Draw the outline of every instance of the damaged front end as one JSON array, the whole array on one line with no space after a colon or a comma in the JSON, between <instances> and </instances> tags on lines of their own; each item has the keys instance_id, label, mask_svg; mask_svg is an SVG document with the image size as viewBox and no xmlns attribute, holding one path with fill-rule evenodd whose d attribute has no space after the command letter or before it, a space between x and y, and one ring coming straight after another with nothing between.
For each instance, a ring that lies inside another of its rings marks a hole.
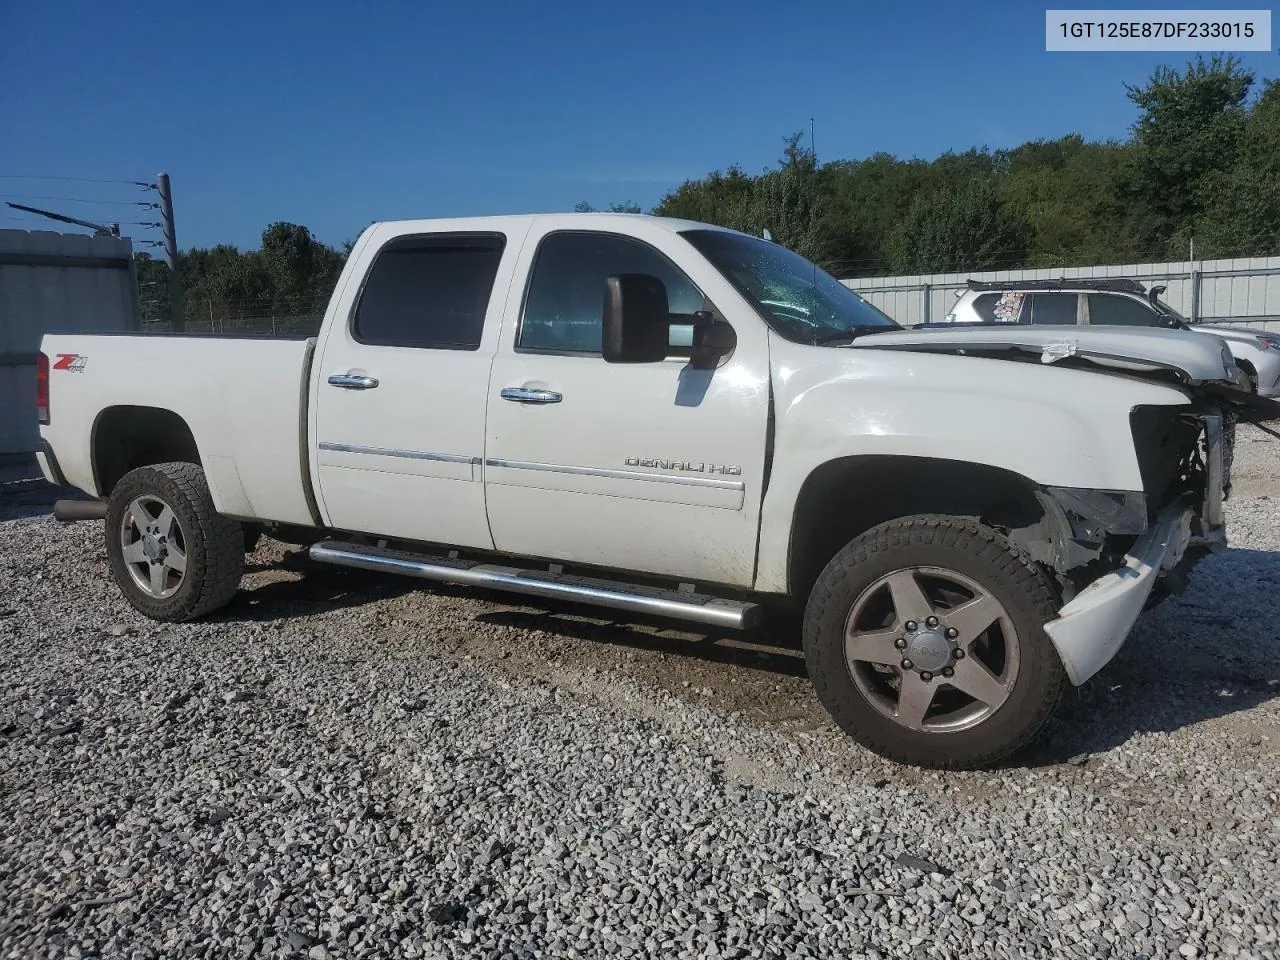
<instances>
[{"instance_id":1,"label":"damaged front end","mask_svg":"<svg viewBox=\"0 0 1280 960\"><path fill-rule=\"evenodd\" d=\"M1143 485L1143 491L1102 491L1047 487L1039 493L1046 526L1027 546L1038 561L1055 572L1065 601L1057 618L1044 628L1057 648L1072 683L1081 684L1113 658L1149 600L1160 592L1180 592L1193 565L1209 553L1225 545L1224 501L1229 494L1235 417L1217 407L1137 407L1130 419Z\"/></svg>"},{"instance_id":2,"label":"damaged front end","mask_svg":"<svg viewBox=\"0 0 1280 960\"><path fill-rule=\"evenodd\" d=\"M852 348L945 353L1079 371L1160 386L1179 393L1186 403L1157 402L1131 408L1129 427L1142 489L1113 490L1040 486L1034 492L1041 509L1030 525L1005 524L1001 529L1056 581L1062 602L1058 617L1044 626L1074 684L1083 683L1112 658L1151 599L1181 590L1194 563L1225 545L1224 502L1228 494L1236 418L1258 423L1280 419L1280 404L1253 395L1227 344L1216 336L1183 331L1108 327L1066 328L999 323L977 328L888 333L861 338Z\"/></svg>"}]
</instances>

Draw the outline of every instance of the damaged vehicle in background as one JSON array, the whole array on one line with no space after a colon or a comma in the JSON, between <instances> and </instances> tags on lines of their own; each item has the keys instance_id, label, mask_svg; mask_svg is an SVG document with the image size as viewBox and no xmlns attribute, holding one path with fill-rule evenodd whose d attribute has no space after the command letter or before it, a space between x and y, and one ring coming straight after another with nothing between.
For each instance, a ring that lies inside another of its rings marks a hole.
<instances>
[{"instance_id":1,"label":"damaged vehicle in background","mask_svg":"<svg viewBox=\"0 0 1280 960\"><path fill-rule=\"evenodd\" d=\"M1159 297L1167 288L1159 285L1148 290L1134 279L1114 278L1090 280L1027 281L970 281L942 323L919 326L933 328L954 324L1008 323L1036 325L1154 327L1214 334L1225 341L1252 392L1264 397L1280 397L1280 333L1225 323L1192 323Z\"/></svg>"},{"instance_id":2,"label":"damaged vehicle in background","mask_svg":"<svg viewBox=\"0 0 1280 960\"><path fill-rule=\"evenodd\" d=\"M376 223L353 246L316 339L47 335L42 342L38 381L44 474L101 499L58 508L64 518L104 517L109 568L127 600L150 618L175 622L209 614L233 601L254 532L308 545L313 561L498 589L729 628L747 627L769 606L802 610L805 661L821 702L849 735L892 760L952 769L993 763L1030 741L1069 684L1083 684L1117 652L1159 582L1179 582L1193 562L1225 541L1223 502L1228 490L1235 362L1221 340L1204 334L1126 329L1047 330L1023 326L908 332L812 263L774 243L696 222L596 213Z\"/></svg>"}]
</instances>

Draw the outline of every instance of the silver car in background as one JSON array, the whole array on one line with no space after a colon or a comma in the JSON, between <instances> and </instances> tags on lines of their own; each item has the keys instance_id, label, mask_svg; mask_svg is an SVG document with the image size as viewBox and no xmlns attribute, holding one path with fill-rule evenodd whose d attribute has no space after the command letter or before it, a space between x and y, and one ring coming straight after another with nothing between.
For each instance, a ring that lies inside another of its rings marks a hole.
<instances>
[{"instance_id":1,"label":"silver car in background","mask_svg":"<svg viewBox=\"0 0 1280 960\"><path fill-rule=\"evenodd\" d=\"M945 324L1012 323L1043 325L1111 325L1177 328L1213 334L1224 340L1255 393L1265 397L1280 397L1280 333L1223 324L1191 323L1158 297L1166 289L1162 285L1148 290L1135 280L1119 278L1092 280L969 282L946 317Z\"/></svg>"}]
</instances>

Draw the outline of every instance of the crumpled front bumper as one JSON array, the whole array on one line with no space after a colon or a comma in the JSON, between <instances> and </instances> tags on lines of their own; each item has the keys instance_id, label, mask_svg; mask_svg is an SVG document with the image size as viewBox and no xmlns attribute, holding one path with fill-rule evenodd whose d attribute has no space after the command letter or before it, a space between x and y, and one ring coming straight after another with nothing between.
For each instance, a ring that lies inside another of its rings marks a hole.
<instances>
[{"instance_id":1,"label":"crumpled front bumper","mask_svg":"<svg viewBox=\"0 0 1280 960\"><path fill-rule=\"evenodd\" d=\"M1228 430L1220 413L1203 415L1204 485L1199 503L1183 498L1167 505L1125 556L1124 565L1089 584L1060 609L1058 618L1043 627L1055 646L1071 682L1080 686L1109 662L1126 640L1159 579L1174 570L1193 546L1198 552L1216 550L1226 546L1224 504L1230 485L1230 466L1234 429Z\"/></svg>"},{"instance_id":2,"label":"crumpled front bumper","mask_svg":"<svg viewBox=\"0 0 1280 960\"><path fill-rule=\"evenodd\" d=\"M1097 579L1061 608L1058 618L1046 624L1044 629L1056 648L1071 682L1079 686L1101 669L1119 650L1142 611L1159 577L1179 562L1191 541L1191 527L1195 512L1190 505L1175 504L1164 511L1150 529L1138 539L1125 559L1125 565Z\"/></svg>"}]
</instances>

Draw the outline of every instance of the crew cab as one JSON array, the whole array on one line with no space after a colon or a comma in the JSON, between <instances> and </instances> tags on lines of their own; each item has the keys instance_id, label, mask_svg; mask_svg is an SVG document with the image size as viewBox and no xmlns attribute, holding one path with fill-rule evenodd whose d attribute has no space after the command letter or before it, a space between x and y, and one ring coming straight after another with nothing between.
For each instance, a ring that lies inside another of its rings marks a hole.
<instances>
[{"instance_id":1,"label":"crew cab","mask_svg":"<svg viewBox=\"0 0 1280 960\"><path fill-rule=\"evenodd\" d=\"M690 221L594 213L375 223L354 244L316 338L301 340L173 335L46 335L38 375L44 474L97 499L58 505L61 518L103 518L111 573L131 605L155 620L179 621L211 613L232 601L255 530L307 546L314 561L572 601L738 629L774 608L802 610L805 661L821 701L852 738L896 761L947 768L990 764L1031 740L1068 684L1083 684L1115 654L1159 583L1177 586L1196 559L1223 543L1234 360L1216 337L1170 331L1024 328L908 332L807 260L772 242Z\"/></svg>"}]
</instances>

